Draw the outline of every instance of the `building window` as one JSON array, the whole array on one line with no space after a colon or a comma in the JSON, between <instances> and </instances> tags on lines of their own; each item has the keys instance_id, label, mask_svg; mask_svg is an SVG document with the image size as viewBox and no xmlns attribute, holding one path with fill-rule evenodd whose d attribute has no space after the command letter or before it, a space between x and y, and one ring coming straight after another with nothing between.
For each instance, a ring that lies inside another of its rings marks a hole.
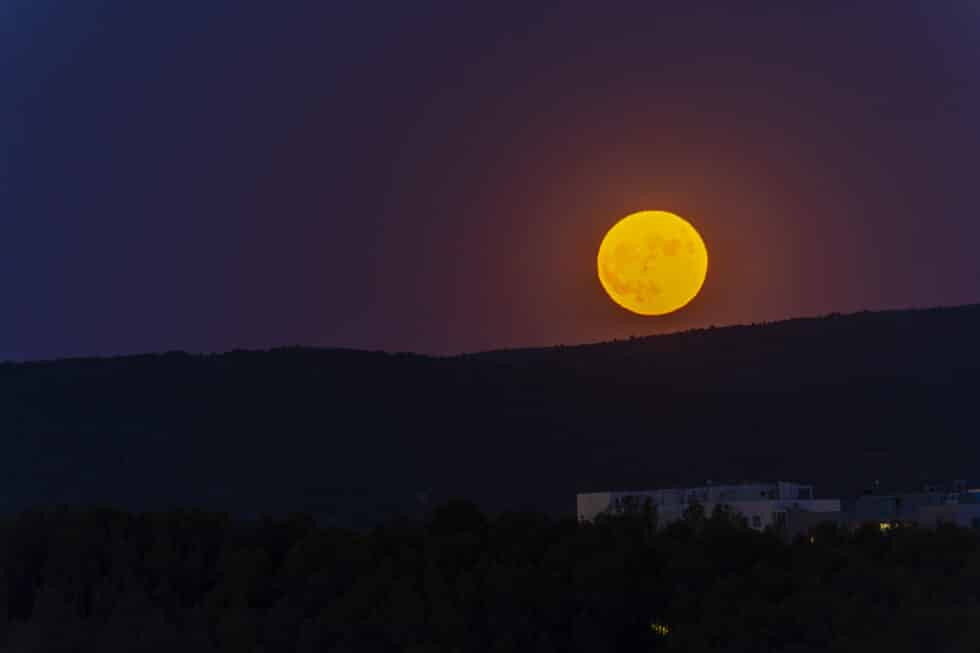
<instances>
[{"instance_id":1,"label":"building window","mask_svg":"<svg viewBox=\"0 0 980 653\"><path fill-rule=\"evenodd\" d=\"M753 515L752 518L752 526L755 528L760 528L762 527L762 523L761 518L759 515Z\"/></svg>"}]
</instances>

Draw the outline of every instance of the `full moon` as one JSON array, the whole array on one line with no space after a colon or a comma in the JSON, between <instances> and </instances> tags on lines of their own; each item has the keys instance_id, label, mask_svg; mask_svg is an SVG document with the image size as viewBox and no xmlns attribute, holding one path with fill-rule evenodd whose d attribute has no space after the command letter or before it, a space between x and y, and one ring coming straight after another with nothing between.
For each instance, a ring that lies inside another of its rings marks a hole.
<instances>
[{"instance_id":1,"label":"full moon","mask_svg":"<svg viewBox=\"0 0 980 653\"><path fill-rule=\"evenodd\" d=\"M627 215L609 229L599 247L597 262L600 283L613 301L629 311L646 316L663 315L676 311L690 302L700 291L707 273L708 259L706 246L698 232L689 222L671 212L647 210Z\"/></svg>"}]
</instances>

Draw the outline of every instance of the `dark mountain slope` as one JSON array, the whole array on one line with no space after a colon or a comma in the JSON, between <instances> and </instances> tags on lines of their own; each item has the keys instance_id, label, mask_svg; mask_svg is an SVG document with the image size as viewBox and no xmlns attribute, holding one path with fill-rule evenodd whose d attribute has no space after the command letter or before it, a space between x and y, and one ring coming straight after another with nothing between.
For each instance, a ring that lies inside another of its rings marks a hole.
<instances>
[{"instance_id":1,"label":"dark mountain slope","mask_svg":"<svg viewBox=\"0 0 980 653\"><path fill-rule=\"evenodd\" d=\"M876 478L888 484L917 484L925 478L976 478L980 467L976 404L980 395L980 307L870 313L696 331L585 346L491 352L448 358L318 349L290 349L203 356L174 354L0 365L0 432L6 509L53 502L107 503L132 508L190 505L247 513L310 510L329 520L349 524L368 523L391 512L413 511L451 495L475 498L491 509L525 507L570 512L576 491L643 487L742 478L782 478L816 482L821 494L856 493Z\"/></svg>"}]
</instances>

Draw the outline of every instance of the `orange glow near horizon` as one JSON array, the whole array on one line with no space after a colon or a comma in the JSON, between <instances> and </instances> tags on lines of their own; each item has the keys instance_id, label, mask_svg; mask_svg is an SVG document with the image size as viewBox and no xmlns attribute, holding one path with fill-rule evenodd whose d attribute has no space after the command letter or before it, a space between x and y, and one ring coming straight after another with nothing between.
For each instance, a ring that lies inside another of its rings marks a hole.
<instances>
[{"instance_id":1,"label":"orange glow near horizon","mask_svg":"<svg viewBox=\"0 0 980 653\"><path fill-rule=\"evenodd\" d=\"M700 291L707 273L708 257L705 244L697 230L683 218L665 211L640 211L624 217L607 232L600 245L597 257L598 274L600 283L614 302L631 312L646 316L664 315L678 310L690 302Z\"/></svg>"}]
</instances>

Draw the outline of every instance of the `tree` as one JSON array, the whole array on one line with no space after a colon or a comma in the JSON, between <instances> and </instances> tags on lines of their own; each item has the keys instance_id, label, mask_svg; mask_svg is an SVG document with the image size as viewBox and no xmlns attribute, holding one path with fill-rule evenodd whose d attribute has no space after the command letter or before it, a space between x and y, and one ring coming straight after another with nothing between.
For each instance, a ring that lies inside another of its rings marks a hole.
<instances>
[{"instance_id":1,"label":"tree","mask_svg":"<svg viewBox=\"0 0 980 653\"><path fill-rule=\"evenodd\" d=\"M485 515L475 503L469 501L453 500L438 507L434 510L429 521L428 528L429 532L437 536L467 533L482 535L486 532L488 521Z\"/></svg>"},{"instance_id":2,"label":"tree","mask_svg":"<svg viewBox=\"0 0 980 653\"><path fill-rule=\"evenodd\" d=\"M683 521L690 525L696 531L702 530L706 520L704 507L698 500L693 500L684 511L682 515Z\"/></svg>"}]
</instances>

